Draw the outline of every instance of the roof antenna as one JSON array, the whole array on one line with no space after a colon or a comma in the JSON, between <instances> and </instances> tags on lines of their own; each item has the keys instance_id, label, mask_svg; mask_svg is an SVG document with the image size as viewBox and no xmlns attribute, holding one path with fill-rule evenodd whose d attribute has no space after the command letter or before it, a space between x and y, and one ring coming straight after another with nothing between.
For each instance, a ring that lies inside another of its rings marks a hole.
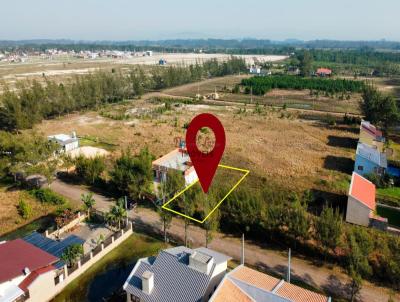
<instances>
[{"instance_id":1,"label":"roof antenna","mask_svg":"<svg viewBox=\"0 0 400 302\"><path fill-rule=\"evenodd\" d=\"M244 233L242 233L242 244L241 259L241 265L244 265L244 256L245 258L244 249Z\"/></svg>"}]
</instances>

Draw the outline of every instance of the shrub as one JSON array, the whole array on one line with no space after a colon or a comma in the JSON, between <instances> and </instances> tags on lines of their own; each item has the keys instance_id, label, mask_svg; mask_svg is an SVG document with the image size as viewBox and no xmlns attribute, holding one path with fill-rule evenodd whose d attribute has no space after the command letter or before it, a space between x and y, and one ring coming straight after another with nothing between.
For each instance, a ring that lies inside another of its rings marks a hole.
<instances>
[{"instance_id":1,"label":"shrub","mask_svg":"<svg viewBox=\"0 0 400 302\"><path fill-rule=\"evenodd\" d=\"M65 199L51 190L47 188L43 189L35 189L30 191L30 194L39 200L44 203L47 203L55 205L61 205L65 203Z\"/></svg>"},{"instance_id":2,"label":"shrub","mask_svg":"<svg viewBox=\"0 0 400 302\"><path fill-rule=\"evenodd\" d=\"M18 206L18 210L21 217L25 219L27 219L31 216L32 210L31 206L25 202L25 201L21 199L19 202Z\"/></svg>"}]
</instances>

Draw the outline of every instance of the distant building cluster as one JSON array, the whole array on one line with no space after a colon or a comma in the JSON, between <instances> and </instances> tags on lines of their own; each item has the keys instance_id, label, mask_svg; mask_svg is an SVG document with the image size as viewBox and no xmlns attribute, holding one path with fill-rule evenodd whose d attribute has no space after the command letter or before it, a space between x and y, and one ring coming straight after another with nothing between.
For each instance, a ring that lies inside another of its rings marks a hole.
<instances>
[{"instance_id":1,"label":"distant building cluster","mask_svg":"<svg viewBox=\"0 0 400 302\"><path fill-rule=\"evenodd\" d=\"M57 49L48 49L44 51L18 51L20 50L12 51L6 51L0 52L0 62L17 63L22 63L32 61L36 59L49 60L64 57L82 59L88 59L92 60L100 58L127 59L134 57L153 56L153 51L142 51L138 52L134 51L104 50L97 51L83 50L77 52L73 50L68 51Z\"/></svg>"}]
</instances>

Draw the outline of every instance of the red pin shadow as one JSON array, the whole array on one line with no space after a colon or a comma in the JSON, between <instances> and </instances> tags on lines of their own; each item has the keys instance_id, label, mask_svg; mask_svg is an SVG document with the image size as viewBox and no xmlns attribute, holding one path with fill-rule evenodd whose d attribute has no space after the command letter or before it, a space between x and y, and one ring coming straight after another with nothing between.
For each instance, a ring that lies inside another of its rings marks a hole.
<instances>
[{"instance_id":1,"label":"red pin shadow","mask_svg":"<svg viewBox=\"0 0 400 302\"><path fill-rule=\"evenodd\" d=\"M224 129L219 119L213 115L208 113L204 113L199 115L198 115L192 120L187 129L186 136L186 147L194 167L204 193L207 193L215 174L217 168L225 149L226 139ZM214 132L215 138L215 142L214 149L208 153L204 153L197 148L196 137L199 130L204 127L208 127Z\"/></svg>"}]
</instances>

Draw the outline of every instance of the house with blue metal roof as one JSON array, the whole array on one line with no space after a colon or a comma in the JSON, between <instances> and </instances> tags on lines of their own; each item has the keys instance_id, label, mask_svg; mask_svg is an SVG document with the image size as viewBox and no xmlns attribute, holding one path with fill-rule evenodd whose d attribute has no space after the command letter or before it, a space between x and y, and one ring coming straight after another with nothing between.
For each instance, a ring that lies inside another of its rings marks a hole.
<instances>
[{"instance_id":1,"label":"house with blue metal roof","mask_svg":"<svg viewBox=\"0 0 400 302\"><path fill-rule=\"evenodd\" d=\"M157 257L151 257L139 259L125 283L123 287L127 295L127 301L131 302L197 302L208 301L225 275L227 268L227 263L231 258L225 255L206 248L191 249L181 246L161 251Z\"/></svg>"},{"instance_id":2,"label":"house with blue metal roof","mask_svg":"<svg viewBox=\"0 0 400 302\"><path fill-rule=\"evenodd\" d=\"M85 241L81 238L75 235L70 235L61 241L57 241L46 237L39 233L35 231L28 235L23 238L23 240L31 244L52 255L60 259L64 252L68 247L72 245L77 244L83 245ZM57 269L63 267L65 263L61 259L54 265Z\"/></svg>"},{"instance_id":3,"label":"house with blue metal roof","mask_svg":"<svg viewBox=\"0 0 400 302\"><path fill-rule=\"evenodd\" d=\"M364 176L365 175L374 173L379 175L383 175L387 168L387 159L386 154L381 152L376 148L363 143L359 142L357 148L355 162L354 172Z\"/></svg>"}]
</instances>

